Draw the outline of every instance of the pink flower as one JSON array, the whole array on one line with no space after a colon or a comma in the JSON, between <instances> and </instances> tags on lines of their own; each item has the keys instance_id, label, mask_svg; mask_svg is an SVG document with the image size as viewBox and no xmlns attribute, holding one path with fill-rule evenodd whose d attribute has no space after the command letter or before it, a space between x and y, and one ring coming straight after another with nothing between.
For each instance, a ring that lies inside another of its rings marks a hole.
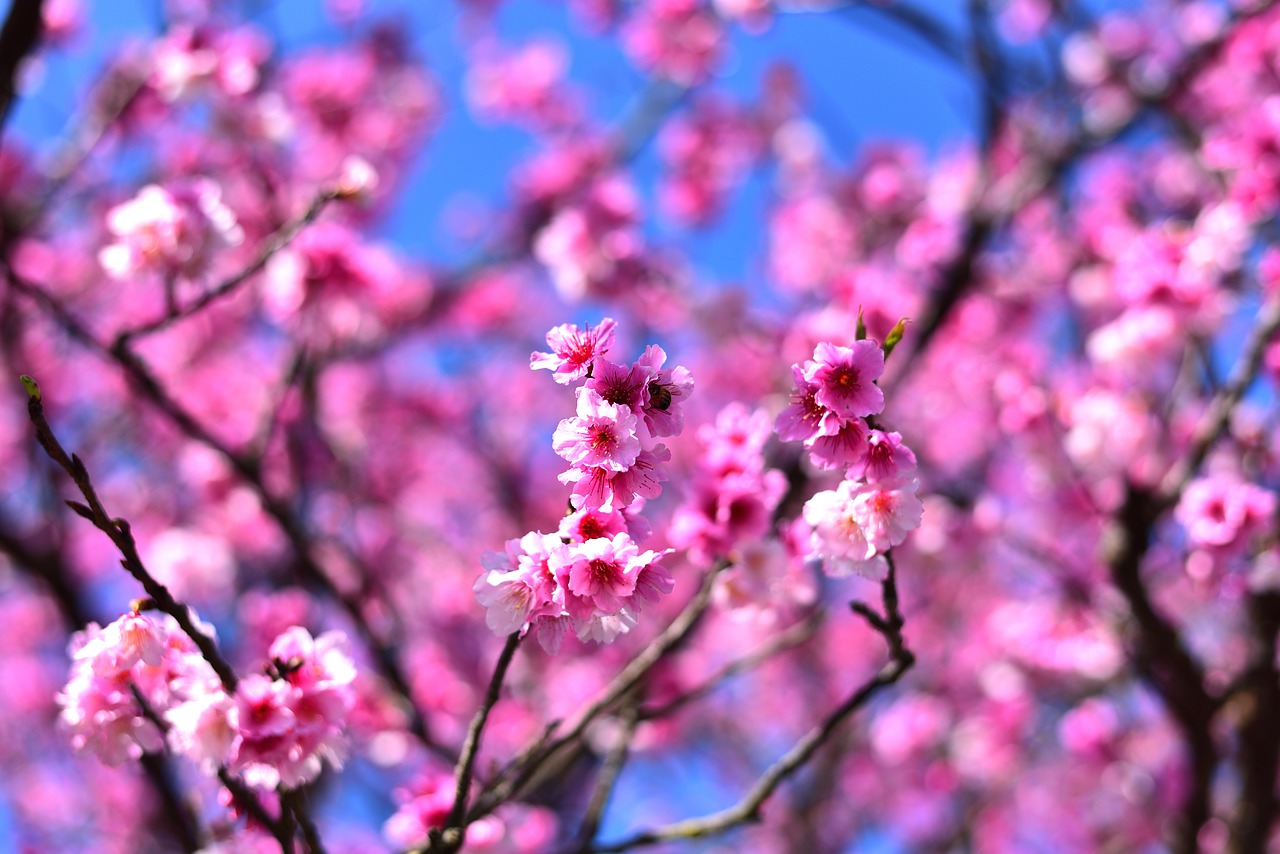
<instances>
[{"instance_id":1,"label":"pink flower","mask_svg":"<svg viewBox=\"0 0 1280 854\"><path fill-rule=\"evenodd\" d=\"M223 93L230 96L243 96L254 90L260 82L261 68L270 57L272 45L262 34L249 28L220 32L188 25L175 25L154 47L151 58L152 70L150 84L163 101L172 102L188 98L197 91L213 84Z\"/></svg>"},{"instance_id":2,"label":"pink flower","mask_svg":"<svg viewBox=\"0 0 1280 854\"><path fill-rule=\"evenodd\" d=\"M578 388L578 416L561 421L553 436L553 450L576 468L599 468L615 472L625 471L635 464L641 445L636 433L637 417L627 407L610 404L589 388Z\"/></svg>"},{"instance_id":3,"label":"pink flower","mask_svg":"<svg viewBox=\"0 0 1280 854\"><path fill-rule=\"evenodd\" d=\"M486 46L470 67L466 82L466 95L477 116L492 121L510 121L531 126L535 129L552 129L566 127L576 121L578 109L571 92L566 91L563 83L569 59L562 44L548 40L535 40L515 50L494 50Z\"/></svg>"},{"instance_id":4,"label":"pink flower","mask_svg":"<svg viewBox=\"0 0 1280 854\"><path fill-rule=\"evenodd\" d=\"M262 674L252 674L240 680L237 690L233 716L237 729L231 765L232 770L243 773L247 784L271 790L287 778L295 782L312 776L311 769L302 767L304 756L297 742L297 721L291 707L300 699L300 691L285 682L272 679ZM314 772L319 773L319 763L315 762Z\"/></svg>"},{"instance_id":5,"label":"pink flower","mask_svg":"<svg viewBox=\"0 0 1280 854\"><path fill-rule=\"evenodd\" d=\"M476 580L473 588L481 605L486 608L486 623L495 634L504 635L521 630L532 620L545 615L557 616L561 609L553 600L557 582L547 565L550 549L561 544L557 538L533 532L520 539L508 540L505 553L485 552L480 561L487 571Z\"/></svg>"},{"instance_id":6,"label":"pink flower","mask_svg":"<svg viewBox=\"0 0 1280 854\"><path fill-rule=\"evenodd\" d=\"M473 587L477 600L486 610L486 625L498 635L507 635L521 630L525 627L540 604L533 586L522 571L500 572L491 570L478 577Z\"/></svg>"},{"instance_id":7,"label":"pink flower","mask_svg":"<svg viewBox=\"0 0 1280 854\"><path fill-rule=\"evenodd\" d=\"M383 832L387 839L398 848L407 849L427 841L430 829L443 827L452 809L456 789L453 776L446 774L432 774L423 778L411 788L398 789L394 794L400 809L384 824Z\"/></svg>"},{"instance_id":8,"label":"pink flower","mask_svg":"<svg viewBox=\"0 0 1280 854\"><path fill-rule=\"evenodd\" d=\"M778 414L775 424L775 430L782 441L801 441L806 442L823 431L830 433L838 429L838 419L828 419L829 410L817 401L818 385L805 379L804 372L799 365L792 365L794 384L789 400L789 405Z\"/></svg>"},{"instance_id":9,"label":"pink flower","mask_svg":"<svg viewBox=\"0 0 1280 854\"><path fill-rule=\"evenodd\" d=\"M491 854L529 854L546 849L555 840L556 824L554 813L547 809L511 803L499 807L495 813L468 825L465 836L465 850ZM452 809L456 790L454 778L451 774L428 772L414 784L393 792L398 810L384 825L383 834L398 850L420 846L429 839L430 831L444 826Z\"/></svg>"},{"instance_id":10,"label":"pink flower","mask_svg":"<svg viewBox=\"0 0 1280 854\"><path fill-rule=\"evenodd\" d=\"M839 420L833 413L829 413L820 431L804 444L810 449L810 458L818 467L826 469L838 469L843 468L856 470L866 465L871 449L868 439L869 434L867 424L860 419L855 418L841 424Z\"/></svg>"},{"instance_id":11,"label":"pink flower","mask_svg":"<svg viewBox=\"0 0 1280 854\"><path fill-rule=\"evenodd\" d=\"M165 277L180 276L194 279L206 271L216 250L239 244L244 236L232 212L221 200L221 190L212 181L200 179L175 183L166 188L155 185L145 186L134 198L111 209L107 214L106 225L117 241L103 248L99 254L100 263L109 275L117 279L127 279L142 273L155 273Z\"/></svg>"},{"instance_id":12,"label":"pink flower","mask_svg":"<svg viewBox=\"0 0 1280 854\"><path fill-rule=\"evenodd\" d=\"M591 607L604 614L616 613L635 590L638 571L642 564L636 561L639 551L628 534L622 533L609 539L601 538L566 546L552 555L551 566L566 588L583 602L589 602ZM590 614L574 614L575 617L584 618Z\"/></svg>"},{"instance_id":13,"label":"pink flower","mask_svg":"<svg viewBox=\"0 0 1280 854\"><path fill-rule=\"evenodd\" d=\"M543 369L552 370L556 383L569 384L586 376L590 371L595 359L603 356L613 344L616 322L610 318L604 318L597 326L581 331L576 325L564 324L556 327L547 333L546 339L552 353L534 352L530 358L530 368L534 370Z\"/></svg>"},{"instance_id":14,"label":"pink flower","mask_svg":"<svg viewBox=\"0 0 1280 854\"><path fill-rule=\"evenodd\" d=\"M869 340L856 341L852 347L842 347L828 343L821 343L815 348L813 360L805 362L804 379L818 386L814 400L843 419L850 419L876 414L883 409L884 401L883 392L874 383L884 370L884 357L880 346Z\"/></svg>"},{"instance_id":15,"label":"pink flower","mask_svg":"<svg viewBox=\"0 0 1280 854\"><path fill-rule=\"evenodd\" d=\"M923 513L923 504L916 496L918 480L897 480L859 485L852 494L852 511L869 546L878 552L883 553L904 540L907 533L919 527Z\"/></svg>"},{"instance_id":16,"label":"pink flower","mask_svg":"<svg viewBox=\"0 0 1280 854\"><path fill-rule=\"evenodd\" d=\"M704 444L702 467L708 472L720 475L745 472L761 472L764 467L763 450L772 433L769 416L764 409L749 410L741 403L730 403L720 410L714 423L703 425L698 432L698 439Z\"/></svg>"},{"instance_id":17,"label":"pink flower","mask_svg":"<svg viewBox=\"0 0 1280 854\"><path fill-rule=\"evenodd\" d=\"M168 630L164 622L151 615L134 611L124 615L104 628L91 641L80 648L75 657L79 659L90 658L94 672L101 676L110 677L124 674L140 662L152 667L160 666L165 656L168 644Z\"/></svg>"},{"instance_id":18,"label":"pink flower","mask_svg":"<svg viewBox=\"0 0 1280 854\"><path fill-rule=\"evenodd\" d=\"M680 366L667 370L661 369L667 357L662 348L656 345L649 345L636 364L650 372L646 386L646 401L643 407L644 421L653 437L667 437L679 434L683 427L683 404L692 392L694 383L692 376L688 370Z\"/></svg>"},{"instance_id":19,"label":"pink flower","mask_svg":"<svg viewBox=\"0 0 1280 854\"><path fill-rule=\"evenodd\" d=\"M597 393L601 398L610 403L628 408L638 415L642 413L648 394L648 388L651 370L640 362L625 368L600 357L593 363L592 376L587 383L587 387Z\"/></svg>"},{"instance_id":20,"label":"pink flower","mask_svg":"<svg viewBox=\"0 0 1280 854\"><path fill-rule=\"evenodd\" d=\"M827 574L841 576L854 571L869 575L878 574L883 568L877 557L902 542L908 532L920 525L924 507L915 494L918 481L895 481L873 485L846 479L836 490L816 493L806 504L803 513L805 521L812 527L811 554L822 560Z\"/></svg>"},{"instance_id":21,"label":"pink flower","mask_svg":"<svg viewBox=\"0 0 1280 854\"><path fill-rule=\"evenodd\" d=\"M603 537L610 538L617 534L628 532L628 520L620 510L604 510L597 508L585 507L567 515L561 520L558 531L561 536L574 542L578 542Z\"/></svg>"},{"instance_id":22,"label":"pink flower","mask_svg":"<svg viewBox=\"0 0 1280 854\"><path fill-rule=\"evenodd\" d=\"M689 501L676 510L668 533L673 545L689 550L691 559L699 563L708 564L716 558L728 555L741 543L757 539L769 531L773 512L787 488L785 476L778 470L771 469L763 472L737 472L699 480Z\"/></svg>"},{"instance_id":23,"label":"pink flower","mask_svg":"<svg viewBox=\"0 0 1280 854\"><path fill-rule=\"evenodd\" d=\"M626 507L638 498L653 499L661 494L661 483L668 478L662 464L671 459L670 451L661 443L650 450L641 450L630 468L624 471L614 471L603 467L572 468L558 476L562 483L573 484L574 509L593 508L607 511Z\"/></svg>"},{"instance_id":24,"label":"pink flower","mask_svg":"<svg viewBox=\"0 0 1280 854\"><path fill-rule=\"evenodd\" d=\"M697 0L645 0L630 17L623 31L623 41L627 50L641 67L662 75L683 86L691 86L706 80L719 62L723 47L723 28L715 15Z\"/></svg>"},{"instance_id":25,"label":"pink flower","mask_svg":"<svg viewBox=\"0 0 1280 854\"><path fill-rule=\"evenodd\" d=\"M1274 493L1232 475L1214 475L1196 480L1187 486L1175 511L1175 518L1186 528L1188 540L1192 546L1213 548L1244 544L1248 537L1274 523L1276 501Z\"/></svg>"},{"instance_id":26,"label":"pink flower","mask_svg":"<svg viewBox=\"0 0 1280 854\"><path fill-rule=\"evenodd\" d=\"M230 761L237 732L231 721L231 715L236 702L219 687L214 687L170 708L164 714L169 725L168 742L174 752L184 755L196 763L203 773L211 775Z\"/></svg>"},{"instance_id":27,"label":"pink flower","mask_svg":"<svg viewBox=\"0 0 1280 854\"><path fill-rule=\"evenodd\" d=\"M631 271L643 266L644 239L639 229L640 199L632 183L621 175L613 174L598 178L570 200L565 200L534 237L533 252L536 258L546 266L559 293L567 300L579 300L592 291L615 289L621 282L632 280Z\"/></svg>"},{"instance_id":28,"label":"pink flower","mask_svg":"<svg viewBox=\"0 0 1280 854\"><path fill-rule=\"evenodd\" d=\"M864 478L872 483L913 476L918 461L913 451L902 443L901 436L898 432L886 433L876 428L869 432L866 464L863 473Z\"/></svg>"},{"instance_id":29,"label":"pink flower","mask_svg":"<svg viewBox=\"0 0 1280 854\"><path fill-rule=\"evenodd\" d=\"M157 726L143 715L132 693L127 675L104 677L96 675L89 667L75 667L67 684L56 698L60 708L59 725L70 734L73 749L94 753L103 763L114 766L140 758L144 752L157 752L163 748L163 735ZM96 631L96 626L91 625L89 631Z\"/></svg>"},{"instance_id":30,"label":"pink flower","mask_svg":"<svg viewBox=\"0 0 1280 854\"><path fill-rule=\"evenodd\" d=\"M837 489L818 492L807 501L803 510L803 517L812 529L809 555L822 561L824 572L835 577L841 577L855 571L865 575L876 576L882 569L874 563L877 553L875 546L870 543L854 510L853 500L860 484L846 479Z\"/></svg>"},{"instance_id":31,"label":"pink flower","mask_svg":"<svg viewBox=\"0 0 1280 854\"><path fill-rule=\"evenodd\" d=\"M304 628L293 626L281 634L271 646L273 679L259 673L240 680L230 717L236 728L230 763L231 769L243 772L247 784L264 788L294 787L314 779L320 772L323 759L338 767L345 748L343 730L355 700L352 686L356 673L347 638L343 632L328 632L314 639Z\"/></svg>"},{"instance_id":32,"label":"pink flower","mask_svg":"<svg viewBox=\"0 0 1280 854\"><path fill-rule=\"evenodd\" d=\"M763 148L761 130L755 116L719 98L705 96L698 99L687 114L675 118L665 126L659 141L660 151L668 171L659 189L664 206L680 223L699 225L709 223L722 209L728 193L745 175Z\"/></svg>"},{"instance_id":33,"label":"pink flower","mask_svg":"<svg viewBox=\"0 0 1280 854\"><path fill-rule=\"evenodd\" d=\"M688 549L694 562L707 564L719 557L727 556L739 546L762 537L770 531L773 512L787 489L786 477L781 471L764 468L763 447L770 434L770 419L764 410L750 411L740 404L731 404L722 409L713 425L706 425L698 431L704 448L692 495L674 514L669 532L673 545Z\"/></svg>"},{"instance_id":34,"label":"pink flower","mask_svg":"<svg viewBox=\"0 0 1280 854\"><path fill-rule=\"evenodd\" d=\"M265 301L270 315L278 321L286 321L305 311L318 315L326 333L345 337L370 328L385 315L394 313L398 305L413 299L406 294L410 280L395 257L387 249L365 242L353 228L327 220L312 226L302 232L288 248L274 254L268 263L263 284Z\"/></svg>"}]
</instances>

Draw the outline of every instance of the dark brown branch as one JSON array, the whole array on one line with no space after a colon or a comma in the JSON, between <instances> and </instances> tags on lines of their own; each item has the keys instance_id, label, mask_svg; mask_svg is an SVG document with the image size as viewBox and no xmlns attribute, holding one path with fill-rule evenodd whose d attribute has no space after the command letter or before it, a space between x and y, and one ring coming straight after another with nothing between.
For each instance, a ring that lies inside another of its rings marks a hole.
<instances>
[{"instance_id":1,"label":"dark brown branch","mask_svg":"<svg viewBox=\"0 0 1280 854\"><path fill-rule=\"evenodd\" d=\"M29 54L35 50L41 37L43 21L43 0L12 0L8 15L0 32L0 132L6 124L17 92L18 79L22 70L22 66Z\"/></svg>"},{"instance_id":2,"label":"dark brown branch","mask_svg":"<svg viewBox=\"0 0 1280 854\"><path fill-rule=\"evenodd\" d=\"M432 753L452 761L453 754L431 737L422 712L413 701L408 679L391 645L379 636L365 616L361 602L340 590L319 563L303 522L288 504L268 489L256 462L228 447L169 396L141 359L121 341L110 347L101 342L57 300L39 287L21 277L0 259L12 287L32 300L49 313L71 338L93 352L117 364L132 382L137 390L187 436L216 451L257 494L265 511L273 518L294 549L303 577L321 588L343 607L375 658L381 672L408 704L410 730ZM390 603L384 603L389 610L394 611Z\"/></svg>"},{"instance_id":3,"label":"dark brown branch","mask_svg":"<svg viewBox=\"0 0 1280 854\"><path fill-rule=\"evenodd\" d=\"M1211 781L1219 760L1210 727L1218 705L1206 690L1203 670L1187 648L1173 624L1155 608L1141 576L1141 566L1151 541L1152 529L1162 509L1151 493L1130 484L1124 502L1104 539L1104 556L1114 584L1124 597L1136 627L1132 636L1133 660L1140 673L1155 687L1182 734L1190 755L1191 786L1182 805L1180 823L1172 849L1179 854L1194 854L1197 835L1211 814Z\"/></svg>"},{"instance_id":4,"label":"dark brown branch","mask_svg":"<svg viewBox=\"0 0 1280 854\"><path fill-rule=\"evenodd\" d=\"M855 15L865 16L868 21L880 22L918 42L946 63L962 67L966 64L965 52L960 39L941 22L922 9L904 2L885 3L874 0L850 0L830 10L847 16Z\"/></svg>"},{"instance_id":5,"label":"dark brown branch","mask_svg":"<svg viewBox=\"0 0 1280 854\"><path fill-rule=\"evenodd\" d=\"M24 540L11 534L11 524L0 518L0 550L7 554L17 568L37 578L47 586L66 624L74 630L83 629L92 619L90 612L71 580L71 575L59 552L32 549ZM192 824L190 814L183 806L168 759L164 754L144 754L139 761L148 780L161 803L161 820L170 825L168 829L181 845L184 852L194 852L201 847L196 830Z\"/></svg>"},{"instance_id":6,"label":"dark brown branch","mask_svg":"<svg viewBox=\"0 0 1280 854\"><path fill-rule=\"evenodd\" d=\"M1227 851L1231 854L1264 854L1277 813L1275 785L1280 759L1280 673L1276 666L1277 636L1280 632L1280 594L1272 591L1252 594L1248 600L1252 639L1249 664L1242 678L1235 704L1240 710L1238 729L1237 763L1241 779L1241 794L1231 824L1231 833Z\"/></svg>"},{"instance_id":7,"label":"dark brown branch","mask_svg":"<svg viewBox=\"0 0 1280 854\"><path fill-rule=\"evenodd\" d=\"M455 852L462 847L469 818L467 812L475 760L478 754L482 734L490 713L498 701L506 673L522 638L518 631L509 635L493 671L482 705L470 723L467 734L455 771L456 788L454 802L444 828L433 831L424 852Z\"/></svg>"},{"instance_id":8,"label":"dark brown branch","mask_svg":"<svg viewBox=\"0 0 1280 854\"><path fill-rule=\"evenodd\" d=\"M23 377L29 393L28 412L39 442L51 459L69 474L87 503L77 511L105 533L122 555L121 565L140 583L155 607L172 617L193 642L218 677L227 693L234 694L238 682L233 670L222 656L213 640L196 626L187 607L178 602L164 585L155 579L143 565L129 524L126 520L112 517L107 513L98 496L85 466L77 456L68 454L58 441L45 417L40 393L33 380Z\"/></svg>"},{"instance_id":9,"label":"dark brown branch","mask_svg":"<svg viewBox=\"0 0 1280 854\"><path fill-rule=\"evenodd\" d=\"M326 850L322 842L318 828L311 816L306 803L304 790L299 789L281 791L281 800L282 806L292 813L301 832L304 840L311 854L326 854Z\"/></svg>"},{"instance_id":10,"label":"dark brown branch","mask_svg":"<svg viewBox=\"0 0 1280 854\"><path fill-rule=\"evenodd\" d=\"M281 847L282 854L293 854L293 840L294 830L288 809L283 811L279 818L272 816L258 798L256 794L238 778L229 772L224 766L218 769L218 778L233 798L231 806L242 811L255 822L268 830L273 836Z\"/></svg>"}]
</instances>

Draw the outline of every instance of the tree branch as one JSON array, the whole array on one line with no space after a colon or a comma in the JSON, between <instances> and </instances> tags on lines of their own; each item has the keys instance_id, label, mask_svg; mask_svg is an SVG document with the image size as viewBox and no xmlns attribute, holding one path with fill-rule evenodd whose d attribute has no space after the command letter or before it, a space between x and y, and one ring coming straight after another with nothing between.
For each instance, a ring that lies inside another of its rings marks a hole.
<instances>
[{"instance_id":1,"label":"tree branch","mask_svg":"<svg viewBox=\"0 0 1280 854\"><path fill-rule=\"evenodd\" d=\"M36 48L41 37L43 21L43 0L12 0L6 20L0 32L0 134L7 122L17 92L18 78L21 72L23 63Z\"/></svg>"},{"instance_id":2,"label":"tree branch","mask_svg":"<svg viewBox=\"0 0 1280 854\"><path fill-rule=\"evenodd\" d=\"M477 756L483 731L490 713L498 700L506 673L522 638L520 632L513 632L508 637L494 669L482 705L472 720L455 771L456 788L454 802L444 828L433 831L427 847L422 852L452 852L460 850L465 840L466 827L472 820L466 815L475 761Z\"/></svg>"},{"instance_id":3,"label":"tree branch","mask_svg":"<svg viewBox=\"0 0 1280 854\"><path fill-rule=\"evenodd\" d=\"M73 454L69 455L58 441L44 415L41 393L33 380L25 376L23 380L28 392L28 411L39 442L51 459L64 469L72 479L87 502L87 506L68 501L70 507L106 534L122 555L121 565L140 583L155 607L172 617L193 642L214 671L228 694L234 694L238 683L235 673L218 650L215 642L195 625L188 608L177 601L165 586L152 576L141 561L129 523L125 519L111 517L102 505L83 462Z\"/></svg>"},{"instance_id":4,"label":"tree branch","mask_svg":"<svg viewBox=\"0 0 1280 854\"><path fill-rule=\"evenodd\" d=\"M698 591L673 622L630 662L612 681L599 698L588 707L566 733L548 744L545 735L527 747L483 791L467 819L471 822L492 811L497 806L518 795L548 760L568 745L578 740L591 722L631 691L660 660L683 643L692 631L709 605L716 576L728 565L722 562L706 573Z\"/></svg>"},{"instance_id":5,"label":"tree branch","mask_svg":"<svg viewBox=\"0 0 1280 854\"><path fill-rule=\"evenodd\" d=\"M889 649L890 659L875 676L860 687L763 773L749 791L733 807L702 817L676 822L636 834L617 842L589 849L596 854L625 851L669 841L694 839L721 833L739 825L760 820L762 806L781 784L803 767L844 721L863 706L880 690L897 682L915 662L915 656L907 647L901 631L905 622L899 609L895 566L891 553L887 555L890 570L881 588L884 615L879 614L864 605L852 609L863 616L874 615L869 620L873 629L882 635Z\"/></svg>"}]
</instances>

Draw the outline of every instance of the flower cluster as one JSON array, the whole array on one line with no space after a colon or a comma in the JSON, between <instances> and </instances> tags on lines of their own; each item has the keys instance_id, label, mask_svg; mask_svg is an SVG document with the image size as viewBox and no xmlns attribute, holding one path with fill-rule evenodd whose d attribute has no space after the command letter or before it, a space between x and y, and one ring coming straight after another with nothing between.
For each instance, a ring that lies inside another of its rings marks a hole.
<instances>
[{"instance_id":1,"label":"flower cluster","mask_svg":"<svg viewBox=\"0 0 1280 854\"><path fill-rule=\"evenodd\" d=\"M714 73L724 54L724 34L722 25L714 13L696 0L649 0L640 4L625 26L622 35L624 47L636 63L645 70L682 86L693 86L704 81Z\"/></svg>"},{"instance_id":2,"label":"flower cluster","mask_svg":"<svg viewBox=\"0 0 1280 854\"><path fill-rule=\"evenodd\" d=\"M106 215L106 225L117 241L101 249L99 260L106 272L115 279L127 279L142 273L155 273L165 277L196 278L205 272L216 250L241 243L243 235L234 213L223 203L219 186L206 178L173 183L167 187L147 185L132 199L114 207Z\"/></svg>"},{"instance_id":3,"label":"flower cluster","mask_svg":"<svg viewBox=\"0 0 1280 854\"><path fill-rule=\"evenodd\" d=\"M713 594L717 605L731 612L737 618L771 622L777 618L780 606L810 602L813 595L811 576L775 534L774 514L789 485L783 471L765 466L765 446L771 434L772 420L765 409L750 410L740 403L731 403L721 410L714 423L699 427L700 461L685 503L675 510L668 533L672 545L685 551L691 562L708 565L719 559L730 563L717 577Z\"/></svg>"},{"instance_id":4,"label":"flower cluster","mask_svg":"<svg viewBox=\"0 0 1280 854\"><path fill-rule=\"evenodd\" d=\"M271 646L268 675L254 674L240 681L234 694L228 694L211 666L172 617L133 610L105 627L92 624L71 639L72 673L59 698L62 725L70 732L75 749L91 751L108 764L116 765L164 747L166 734L170 749L193 760L208 775L224 767L243 775L248 784L271 790L281 784L293 787L317 777L324 757L336 765L342 751L342 724L355 702L351 686L356 672L344 634L332 631L315 640L304 628L292 627L280 635ZM197 625L212 637L211 626Z\"/></svg>"},{"instance_id":5,"label":"flower cluster","mask_svg":"<svg viewBox=\"0 0 1280 854\"><path fill-rule=\"evenodd\" d=\"M663 368L667 356L660 346L650 345L636 362L626 367L603 358L613 341L615 322L608 318L592 329L580 331L575 325L561 325L546 336L553 352L532 354L531 369L551 369L557 382L564 384L586 378L586 383L577 389L577 415L561 421L553 436L553 449L572 466L559 479L573 487L573 503L576 509L620 510L639 498L655 498L661 491L660 482L665 479L661 464L670 460L670 451L656 439L678 435L683 427L683 404L693 389L693 379L685 367Z\"/></svg>"},{"instance_id":6,"label":"flower cluster","mask_svg":"<svg viewBox=\"0 0 1280 854\"><path fill-rule=\"evenodd\" d=\"M688 112L673 120L664 130L660 139L660 149L666 172L660 191L664 208L679 224L704 225L714 220L726 204L731 190L740 183L762 154L764 146L760 123L755 115L725 100L707 96L697 100Z\"/></svg>"},{"instance_id":7,"label":"flower cluster","mask_svg":"<svg viewBox=\"0 0 1280 854\"><path fill-rule=\"evenodd\" d=\"M728 556L739 544L759 539L771 530L771 516L787 489L786 477L779 469L765 469L763 450L771 431L768 415L764 410L750 411L740 404L730 404L720 412L714 424L704 425L697 433L704 450L689 500L675 511L670 534L673 544L688 551L694 561L708 564L718 558Z\"/></svg>"},{"instance_id":8,"label":"flower cluster","mask_svg":"<svg viewBox=\"0 0 1280 854\"><path fill-rule=\"evenodd\" d=\"M670 552L640 551L631 531L642 537L646 529L634 510L645 500L659 495L669 452L657 439L677 435L683 427L683 404L694 386L689 372L681 367L664 369L666 355L660 347L650 345L635 363L625 367L604 358L614 339L615 322L609 318L586 330L568 324L554 328L546 338L552 352L534 352L530 368L550 370L561 385L586 380L577 390L577 415L561 421L553 436L553 449L571 465L559 480L572 486L571 511L554 535L533 532L507 542L504 553L487 552L481 560L485 570L474 586L478 600L487 610L487 625L499 635L522 631L532 625L543 648L556 652L566 630L572 627L580 638L608 642L635 626L640 608L672 590L675 581L658 561Z\"/></svg>"},{"instance_id":9,"label":"flower cluster","mask_svg":"<svg viewBox=\"0 0 1280 854\"><path fill-rule=\"evenodd\" d=\"M596 291L625 290L627 283L634 281L644 267L644 239L639 226L641 218L641 200L633 184L626 176L615 172L596 178L570 198L565 200L534 237L532 249L536 258L547 267L557 291L567 300L576 300Z\"/></svg>"},{"instance_id":10,"label":"flower cluster","mask_svg":"<svg viewBox=\"0 0 1280 854\"><path fill-rule=\"evenodd\" d=\"M529 854L547 849L555 839L557 828L556 815L547 808L508 803L495 812L468 824L465 830L466 850L494 854ZM454 776L449 773L424 773L421 778L395 792L398 811L384 824L383 835L399 849L413 848L426 842L432 830L444 827L454 804L456 785Z\"/></svg>"},{"instance_id":11,"label":"flower cluster","mask_svg":"<svg viewBox=\"0 0 1280 854\"><path fill-rule=\"evenodd\" d=\"M1233 474L1216 474L1196 479L1188 484L1175 511L1175 518L1186 530L1189 544L1196 548L1213 549L1225 551L1242 550L1253 535L1267 530L1275 515L1276 498L1274 493L1248 482Z\"/></svg>"},{"instance_id":12,"label":"flower cluster","mask_svg":"<svg viewBox=\"0 0 1280 854\"><path fill-rule=\"evenodd\" d=\"M875 342L860 339L849 348L821 342L815 349L813 359L792 367L795 384L789 404L776 418L776 431L783 440L804 442L813 463L823 469L845 469L845 479L836 489L818 492L806 504L802 515L812 530L810 546L812 556L821 560L828 575L843 576L855 571L874 577L883 572L883 554L904 540L906 533L920 525L924 506L917 497L916 458L897 433L873 428L865 419L883 410L884 394L875 383L884 369L884 351Z\"/></svg>"}]
</instances>

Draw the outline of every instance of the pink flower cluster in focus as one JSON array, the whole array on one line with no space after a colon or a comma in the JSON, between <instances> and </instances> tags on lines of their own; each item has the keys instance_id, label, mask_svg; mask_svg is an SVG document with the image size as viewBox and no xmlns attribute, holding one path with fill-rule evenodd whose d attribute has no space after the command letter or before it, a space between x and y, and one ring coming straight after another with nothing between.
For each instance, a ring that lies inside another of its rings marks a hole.
<instances>
[{"instance_id":1,"label":"pink flower cluster in focus","mask_svg":"<svg viewBox=\"0 0 1280 854\"><path fill-rule=\"evenodd\" d=\"M475 583L477 598L488 611L486 622L498 634L505 635L535 626L540 644L551 653L558 649L565 630L572 628L581 639L608 642L636 626L639 609L673 590L674 580L658 561L670 552L640 551L632 535L628 509L660 494L670 451L655 439L677 435L683 427L683 403L692 391L693 379L682 366L664 370L666 356L660 347L651 346L629 367L611 362L604 357L613 342L615 322L609 318L586 330L567 324L552 329L546 338L553 351L533 353L530 368L550 370L561 385L586 379L577 389L577 415L561 421L553 437L553 449L571 465L559 480L572 486L571 511L556 534L531 533L508 542L504 553L487 552L481 560L486 571Z\"/></svg>"},{"instance_id":2,"label":"pink flower cluster in focus","mask_svg":"<svg viewBox=\"0 0 1280 854\"><path fill-rule=\"evenodd\" d=\"M878 343L862 339L849 348L823 342L816 346L813 359L792 367L795 384L789 406L778 415L775 428L782 440L803 442L813 463L820 468L845 470L845 478L836 489L817 492L806 504L802 515L811 528L811 555L821 560L828 575L843 576L855 571L874 577L883 572L883 554L921 524L923 506L916 493L920 481L915 477L916 457L897 434L871 427L864 419L882 411L885 397L875 382L884 370L884 354Z\"/></svg>"}]
</instances>

